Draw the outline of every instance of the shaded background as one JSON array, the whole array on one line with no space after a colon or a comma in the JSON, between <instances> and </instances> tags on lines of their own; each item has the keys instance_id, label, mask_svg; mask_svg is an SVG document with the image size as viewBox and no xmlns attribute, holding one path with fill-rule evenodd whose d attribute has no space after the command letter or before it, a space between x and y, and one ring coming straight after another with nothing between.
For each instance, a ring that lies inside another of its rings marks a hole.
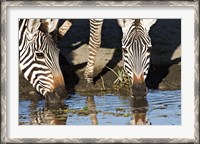
<instances>
[{"instance_id":1,"label":"shaded background","mask_svg":"<svg viewBox=\"0 0 200 144\"><path fill-rule=\"evenodd\" d=\"M181 85L181 19L158 19L156 23L151 27L150 34L153 46L151 56L151 63L148 75L146 81L148 87L155 89L180 89ZM88 45L89 37L89 19L72 19L72 26L65 36L59 42L59 46L61 50L61 67L65 74L65 80L67 83L67 85L71 84L71 88L76 86L78 84L82 85L83 83L79 82L83 79L83 74L77 73L79 71L83 71L87 61L88 53L87 49ZM122 33L121 29L118 25L116 19L105 19L103 24L102 33L102 40L101 47L97 55L95 76L94 81L96 82L100 80L100 76L105 76L109 70L105 67L105 65L111 68L115 69L122 66L121 59L122 59L121 48L121 43ZM66 20L59 20L59 26L65 21ZM107 76L113 82L114 78ZM67 62L69 67L65 66ZM111 84L108 80L107 84Z\"/></svg>"}]
</instances>

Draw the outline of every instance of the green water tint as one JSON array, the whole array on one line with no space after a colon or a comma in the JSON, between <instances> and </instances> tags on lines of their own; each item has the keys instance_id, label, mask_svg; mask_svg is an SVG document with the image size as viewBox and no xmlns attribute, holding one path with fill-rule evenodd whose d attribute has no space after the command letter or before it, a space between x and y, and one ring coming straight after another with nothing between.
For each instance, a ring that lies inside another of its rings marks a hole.
<instances>
[{"instance_id":1,"label":"green water tint","mask_svg":"<svg viewBox=\"0 0 200 144\"><path fill-rule=\"evenodd\" d=\"M45 105L45 101L43 100L36 102L29 101L24 100L19 102L19 124L24 125L82 125L150 125L148 124L157 125L181 125L181 91L152 91L150 90L147 96L147 98L139 101L134 101L128 96L117 96L113 94L109 94L101 96L81 96L77 94L72 96L67 100L66 99L62 106L57 105L55 106L49 106Z\"/></svg>"}]
</instances>

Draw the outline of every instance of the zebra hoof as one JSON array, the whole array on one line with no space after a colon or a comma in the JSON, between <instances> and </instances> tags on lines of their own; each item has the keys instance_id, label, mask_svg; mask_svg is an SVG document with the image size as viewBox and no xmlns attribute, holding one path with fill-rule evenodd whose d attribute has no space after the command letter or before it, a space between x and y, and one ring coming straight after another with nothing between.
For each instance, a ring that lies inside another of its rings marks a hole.
<instances>
[{"instance_id":1,"label":"zebra hoof","mask_svg":"<svg viewBox=\"0 0 200 144\"><path fill-rule=\"evenodd\" d=\"M93 78L88 78L86 79L87 81L86 87L93 87L94 85Z\"/></svg>"},{"instance_id":2,"label":"zebra hoof","mask_svg":"<svg viewBox=\"0 0 200 144\"><path fill-rule=\"evenodd\" d=\"M94 83L93 82L91 83L87 83L86 86L88 88L90 88L94 87Z\"/></svg>"}]
</instances>

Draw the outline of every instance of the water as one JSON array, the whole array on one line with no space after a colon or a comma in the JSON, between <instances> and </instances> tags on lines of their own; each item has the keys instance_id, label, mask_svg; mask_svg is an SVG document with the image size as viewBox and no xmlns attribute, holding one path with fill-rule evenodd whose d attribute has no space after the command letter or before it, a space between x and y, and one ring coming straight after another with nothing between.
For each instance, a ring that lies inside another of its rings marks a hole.
<instances>
[{"instance_id":1,"label":"water","mask_svg":"<svg viewBox=\"0 0 200 144\"><path fill-rule=\"evenodd\" d=\"M45 105L45 101L41 100L37 102L35 102L28 100L24 100L19 102L19 124L24 125L31 125L38 124L45 125L43 124L70 125L131 125L168 125L181 125L181 90L173 91L166 91L150 90L145 100L136 101L132 101L130 97L124 96L120 96L109 94L102 96L81 96L77 94L72 96L67 100L65 100L64 105L60 106L53 106Z\"/></svg>"}]
</instances>

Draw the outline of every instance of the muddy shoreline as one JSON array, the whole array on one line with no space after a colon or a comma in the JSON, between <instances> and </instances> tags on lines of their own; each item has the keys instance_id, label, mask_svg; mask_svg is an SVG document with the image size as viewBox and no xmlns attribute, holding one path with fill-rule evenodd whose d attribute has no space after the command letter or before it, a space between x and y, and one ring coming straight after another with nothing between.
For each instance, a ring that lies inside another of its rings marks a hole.
<instances>
[{"instance_id":1,"label":"muddy shoreline","mask_svg":"<svg viewBox=\"0 0 200 144\"><path fill-rule=\"evenodd\" d=\"M95 73L94 81L94 85L87 86L86 82L83 75L84 75L84 71L83 70L77 71L75 71L76 67L71 66L69 69L70 65L68 68L65 68L64 77L68 91L72 92L76 92L83 93L81 92L104 91L116 91L113 86L113 82L117 79L117 76L110 70L106 68L100 70L96 70ZM149 73L146 80L146 84L149 89L166 90L180 90L181 88L181 65L173 65L171 66L167 65L167 66L151 65L151 67L149 71ZM117 73L118 69L122 69L123 68L117 66L112 69L116 71ZM129 91L128 87L127 87L123 89L126 91Z\"/></svg>"}]
</instances>

